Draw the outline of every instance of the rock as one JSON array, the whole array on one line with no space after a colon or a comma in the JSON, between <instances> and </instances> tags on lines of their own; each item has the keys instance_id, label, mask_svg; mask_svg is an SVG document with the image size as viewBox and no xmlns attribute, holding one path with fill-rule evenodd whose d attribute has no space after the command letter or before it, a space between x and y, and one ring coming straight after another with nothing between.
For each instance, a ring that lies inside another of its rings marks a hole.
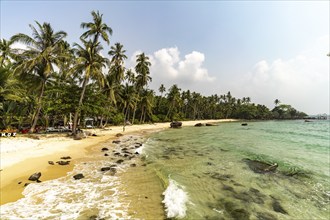
<instances>
[{"instance_id":1,"label":"rock","mask_svg":"<svg viewBox=\"0 0 330 220\"><path fill-rule=\"evenodd\" d=\"M174 121L170 123L170 127L173 128L181 128L182 124L182 122Z\"/></svg>"},{"instance_id":2,"label":"rock","mask_svg":"<svg viewBox=\"0 0 330 220\"><path fill-rule=\"evenodd\" d=\"M245 123L242 123L241 126L247 126L249 124Z\"/></svg>"},{"instance_id":3,"label":"rock","mask_svg":"<svg viewBox=\"0 0 330 220\"><path fill-rule=\"evenodd\" d=\"M126 148L127 147L120 149L123 151L129 150Z\"/></svg>"},{"instance_id":4,"label":"rock","mask_svg":"<svg viewBox=\"0 0 330 220\"><path fill-rule=\"evenodd\" d=\"M216 124L206 123L205 126L218 126Z\"/></svg>"},{"instance_id":5,"label":"rock","mask_svg":"<svg viewBox=\"0 0 330 220\"><path fill-rule=\"evenodd\" d=\"M101 171L107 171L111 169L111 167L103 167L102 166Z\"/></svg>"},{"instance_id":6,"label":"rock","mask_svg":"<svg viewBox=\"0 0 330 220\"><path fill-rule=\"evenodd\" d=\"M21 184L23 182L18 182L18 184Z\"/></svg>"},{"instance_id":7,"label":"rock","mask_svg":"<svg viewBox=\"0 0 330 220\"><path fill-rule=\"evenodd\" d=\"M30 176L28 180L33 181L37 181L41 176L41 172L37 172L39 173L35 173Z\"/></svg>"},{"instance_id":8,"label":"rock","mask_svg":"<svg viewBox=\"0 0 330 220\"><path fill-rule=\"evenodd\" d=\"M225 181L226 181L233 177L233 175L225 174L213 173L211 176L211 178L220 180Z\"/></svg>"},{"instance_id":9,"label":"rock","mask_svg":"<svg viewBox=\"0 0 330 220\"><path fill-rule=\"evenodd\" d=\"M114 136L119 137L123 136L123 134L119 133L118 133Z\"/></svg>"},{"instance_id":10,"label":"rock","mask_svg":"<svg viewBox=\"0 0 330 220\"><path fill-rule=\"evenodd\" d=\"M139 152L135 152L136 155L139 155Z\"/></svg>"},{"instance_id":11,"label":"rock","mask_svg":"<svg viewBox=\"0 0 330 220\"><path fill-rule=\"evenodd\" d=\"M109 156L106 152L104 155L105 156Z\"/></svg>"},{"instance_id":12,"label":"rock","mask_svg":"<svg viewBox=\"0 0 330 220\"><path fill-rule=\"evenodd\" d=\"M60 159L67 160L72 158L69 156L65 156L60 158Z\"/></svg>"},{"instance_id":13,"label":"rock","mask_svg":"<svg viewBox=\"0 0 330 220\"><path fill-rule=\"evenodd\" d=\"M239 220L249 220L250 218L249 219L250 214L249 212L243 209L234 209L234 210L230 212L230 214L232 217L232 218L236 220L236 219Z\"/></svg>"},{"instance_id":14,"label":"rock","mask_svg":"<svg viewBox=\"0 0 330 220\"><path fill-rule=\"evenodd\" d=\"M207 162L207 166L208 165L210 166L214 164L210 162Z\"/></svg>"},{"instance_id":15,"label":"rock","mask_svg":"<svg viewBox=\"0 0 330 220\"><path fill-rule=\"evenodd\" d=\"M84 178L84 175L80 173L75 175L72 177L76 180L78 180Z\"/></svg>"},{"instance_id":16,"label":"rock","mask_svg":"<svg viewBox=\"0 0 330 220\"><path fill-rule=\"evenodd\" d=\"M103 147L105 148L100 149L103 151L108 151L110 149Z\"/></svg>"},{"instance_id":17,"label":"rock","mask_svg":"<svg viewBox=\"0 0 330 220\"><path fill-rule=\"evenodd\" d=\"M25 187L29 185L31 183L25 183L24 186Z\"/></svg>"},{"instance_id":18,"label":"rock","mask_svg":"<svg viewBox=\"0 0 330 220\"><path fill-rule=\"evenodd\" d=\"M69 165L70 161L58 161L55 163L58 163L60 165Z\"/></svg>"},{"instance_id":19,"label":"rock","mask_svg":"<svg viewBox=\"0 0 330 220\"><path fill-rule=\"evenodd\" d=\"M48 164L53 165L54 165L54 162L52 161L48 161Z\"/></svg>"},{"instance_id":20,"label":"rock","mask_svg":"<svg viewBox=\"0 0 330 220\"><path fill-rule=\"evenodd\" d=\"M279 202L280 201L274 200L273 201L272 206L274 211L277 212L284 214L288 214L286 210L284 210L284 209Z\"/></svg>"},{"instance_id":21,"label":"rock","mask_svg":"<svg viewBox=\"0 0 330 220\"><path fill-rule=\"evenodd\" d=\"M112 143L118 144L122 141L119 140L113 140Z\"/></svg>"},{"instance_id":22,"label":"rock","mask_svg":"<svg viewBox=\"0 0 330 220\"><path fill-rule=\"evenodd\" d=\"M278 166L278 164L277 163L273 164L269 164L265 162L255 160L245 159L244 158L244 162L246 162L250 169L256 173L264 173L275 172Z\"/></svg>"},{"instance_id":23,"label":"rock","mask_svg":"<svg viewBox=\"0 0 330 220\"><path fill-rule=\"evenodd\" d=\"M260 220L276 220L276 217L269 213L257 212L257 219Z\"/></svg>"},{"instance_id":24,"label":"rock","mask_svg":"<svg viewBox=\"0 0 330 220\"><path fill-rule=\"evenodd\" d=\"M130 164L130 167L136 167L136 164Z\"/></svg>"},{"instance_id":25,"label":"rock","mask_svg":"<svg viewBox=\"0 0 330 220\"><path fill-rule=\"evenodd\" d=\"M92 134L92 136L98 136L96 134Z\"/></svg>"},{"instance_id":26,"label":"rock","mask_svg":"<svg viewBox=\"0 0 330 220\"><path fill-rule=\"evenodd\" d=\"M124 162L124 160L120 159L119 160L115 162L118 164L120 164Z\"/></svg>"},{"instance_id":27,"label":"rock","mask_svg":"<svg viewBox=\"0 0 330 220\"><path fill-rule=\"evenodd\" d=\"M120 154L121 153L118 152L114 153L114 156L119 156Z\"/></svg>"},{"instance_id":28,"label":"rock","mask_svg":"<svg viewBox=\"0 0 330 220\"><path fill-rule=\"evenodd\" d=\"M82 140L82 137L74 136L73 139L76 140Z\"/></svg>"},{"instance_id":29,"label":"rock","mask_svg":"<svg viewBox=\"0 0 330 220\"><path fill-rule=\"evenodd\" d=\"M198 123L193 126L197 127L201 127L205 125L201 123L200 123Z\"/></svg>"}]
</instances>

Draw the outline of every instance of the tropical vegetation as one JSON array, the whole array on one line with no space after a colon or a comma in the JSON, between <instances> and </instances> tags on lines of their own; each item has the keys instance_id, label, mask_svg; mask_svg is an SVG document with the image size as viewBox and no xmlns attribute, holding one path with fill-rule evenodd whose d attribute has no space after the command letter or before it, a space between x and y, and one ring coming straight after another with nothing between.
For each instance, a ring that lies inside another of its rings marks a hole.
<instances>
[{"instance_id":1,"label":"tropical vegetation","mask_svg":"<svg viewBox=\"0 0 330 220\"><path fill-rule=\"evenodd\" d=\"M75 132L77 128L85 126L85 118L93 118L96 126L103 127L109 125L160 122L179 120L211 119L234 118L251 120L278 119L293 119L304 118L306 114L298 111L289 105L281 104L277 98L274 103L275 107L271 110L264 105L252 103L250 97L244 97L240 99L233 97L230 92L218 95L205 96L197 92L188 90L184 91L176 84L168 88L161 84L157 93L148 86L152 80L150 71L151 63L149 58L145 53L137 54L136 59L136 67L127 69L124 64L127 57L124 45L118 42L110 46L111 28L103 22L103 15L98 12L92 11L92 22L81 22L81 27L84 31L79 39L80 43L69 44L65 39L67 33L63 31L55 31L49 23L43 23L35 22L35 25L29 25L32 31L31 35L20 33L13 36L9 39L1 39L0 46L0 129L26 129L30 132L34 132L40 128L59 125L66 126L72 124L71 131ZM25 49L14 49L13 44L18 42L25 45ZM102 47L104 41L108 49Z\"/></svg>"}]
</instances>

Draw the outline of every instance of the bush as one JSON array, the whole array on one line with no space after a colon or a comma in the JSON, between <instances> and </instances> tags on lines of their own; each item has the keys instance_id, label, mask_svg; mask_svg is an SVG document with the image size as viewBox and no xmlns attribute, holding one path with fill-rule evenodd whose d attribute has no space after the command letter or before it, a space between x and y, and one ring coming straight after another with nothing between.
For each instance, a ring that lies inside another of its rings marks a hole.
<instances>
[{"instance_id":1,"label":"bush","mask_svg":"<svg viewBox=\"0 0 330 220\"><path fill-rule=\"evenodd\" d=\"M111 123L114 125L119 125L123 123L124 121L124 114L122 113L118 113L114 115L110 118Z\"/></svg>"}]
</instances>

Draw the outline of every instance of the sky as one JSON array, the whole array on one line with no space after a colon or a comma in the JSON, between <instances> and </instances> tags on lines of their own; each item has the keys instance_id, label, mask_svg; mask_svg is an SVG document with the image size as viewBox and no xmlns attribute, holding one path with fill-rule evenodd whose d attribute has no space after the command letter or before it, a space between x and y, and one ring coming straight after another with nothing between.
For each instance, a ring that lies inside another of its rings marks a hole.
<instances>
[{"instance_id":1,"label":"sky","mask_svg":"<svg viewBox=\"0 0 330 220\"><path fill-rule=\"evenodd\" d=\"M81 23L93 21L90 12L99 10L105 23L113 29L113 34L110 39L110 45L104 44L103 56L107 56L110 46L117 42L123 44L128 58L125 64L127 68L134 67L137 54L143 52L148 55L152 64L150 69L152 80L149 87L157 92L160 84L164 84L167 89L175 83L183 90L190 90L206 95L230 93L237 98L250 97L252 102L274 108L274 99L279 99L284 104L289 104L298 110L310 114L329 113L329 70L330 58L326 55L330 52L329 39L330 28L329 19L330 1L94 1L30 1L0 0L0 37L7 39L18 33L32 34L29 24L33 25L34 21L50 23L55 31L64 30L68 35L66 40L71 43L75 42L80 43L79 37L85 31L79 27Z\"/></svg>"}]
</instances>

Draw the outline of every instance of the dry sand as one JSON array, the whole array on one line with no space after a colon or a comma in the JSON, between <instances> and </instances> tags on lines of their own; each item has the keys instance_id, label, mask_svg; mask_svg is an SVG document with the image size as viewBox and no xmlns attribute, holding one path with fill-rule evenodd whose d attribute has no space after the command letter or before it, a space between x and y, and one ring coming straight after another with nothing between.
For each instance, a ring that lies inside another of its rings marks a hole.
<instances>
[{"instance_id":1,"label":"dry sand","mask_svg":"<svg viewBox=\"0 0 330 220\"><path fill-rule=\"evenodd\" d=\"M41 180L44 181L61 177L73 169L75 161L82 158L96 145L113 138L119 133L126 134L148 131L158 131L169 127L170 122L164 123L150 124L126 126L124 133L122 126L116 126L105 129L88 129L98 136L90 136L81 140L77 140L59 135L38 135L39 140L29 138L23 135L9 138L0 138L0 145L1 155L0 164L0 178L1 198L0 205L10 202L15 201L23 196L24 185L27 181L30 175L36 172L42 172ZM47 161L57 161L64 156L72 156L71 164L67 166L53 165L49 165ZM216 120L194 121L184 121L182 126L192 126L198 123L213 123L230 121L234 121L229 119L227 120Z\"/></svg>"}]
</instances>

